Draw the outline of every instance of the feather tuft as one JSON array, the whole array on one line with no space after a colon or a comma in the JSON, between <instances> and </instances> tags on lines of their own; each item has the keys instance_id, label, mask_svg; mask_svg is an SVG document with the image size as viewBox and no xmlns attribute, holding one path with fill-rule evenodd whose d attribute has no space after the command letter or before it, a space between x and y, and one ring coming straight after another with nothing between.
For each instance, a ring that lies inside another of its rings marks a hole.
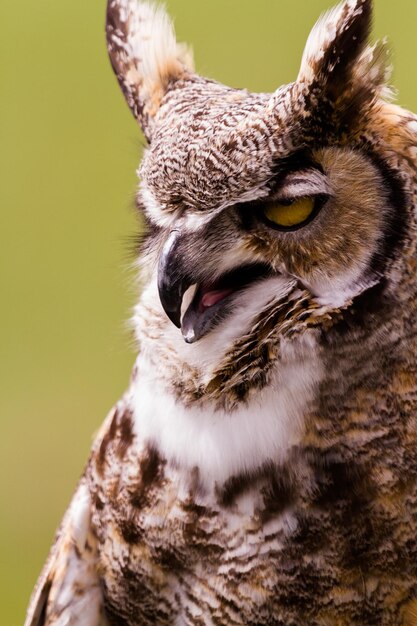
<instances>
[{"instance_id":1,"label":"feather tuft","mask_svg":"<svg viewBox=\"0 0 417 626\"><path fill-rule=\"evenodd\" d=\"M184 44L177 43L173 24L163 7L146 2L139 2L135 0L108 0L106 29L109 54L114 70L130 107L143 129L146 136L150 136L150 125L159 108L161 101L171 82L175 81L193 72L193 61L191 49Z\"/></svg>"}]
</instances>

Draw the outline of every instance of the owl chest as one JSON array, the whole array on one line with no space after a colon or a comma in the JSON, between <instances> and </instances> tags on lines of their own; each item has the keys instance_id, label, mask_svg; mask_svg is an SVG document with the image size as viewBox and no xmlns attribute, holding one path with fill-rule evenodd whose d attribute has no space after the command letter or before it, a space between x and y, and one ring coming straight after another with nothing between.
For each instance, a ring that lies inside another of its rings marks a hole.
<instances>
[{"instance_id":1,"label":"owl chest","mask_svg":"<svg viewBox=\"0 0 417 626\"><path fill-rule=\"evenodd\" d=\"M100 566L106 609L111 624L134 626L155 624L178 625L241 624L257 626L302 624L334 626L368 624L377 615L381 626L400 624L398 615L403 602L410 599L417 588L417 577L411 556L397 564L398 545L392 540L395 529L392 518L377 518L375 509L364 506L352 516L352 503L336 494L334 502L321 499L312 506L304 504L293 490L291 479L281 472L254 476L249 481L237 480L205 493L195 476L189 476L187 481L177 480L155 452L149 451L142 460L139 472L128 462L111 465L100 479L92 472L90 477L94 506L92 521L98 538Z\"/></svg>"},{"instance_id":2,"label":"owl chest","mask_svg":"<svg viewBox=\"0 0 417 626\"><path fill-rule=\"evenodd\" d=\"M130 626L146 624L182 624L186 625L203 624L268 624L274 615L272 596L277 584L277 564L274 556L282 547L278 538L270 536L266 545L254 531L250 538L239 531L225 535L225 529L209 529L203 525L192 523L193 529L167 520L165 527L147 528L148 532L146 540L119 546L119 554L112 554L106 549L102 552L101 563L106 573L104 580L106 610L117 625L120 619Z\"/></svg>"},{"instance_id":3,"label":"owl chest","mask_svg":"<svg viewBox=\"0 0 417 626\"><path fill-rule=\"evenodd\" d=\"M94 511L93 520L99 540L100 562L106 601L106 610L112 623L133 626L149 624L269 624L276 609L276 599L282 568L281 560L285 543L295 524L294 516L287 510L276 511L267 518L259 493L263 490L250 490L238 498L238 502L223 501L230 494L214 493L204 496L182 489L161 475L161 482L139 492L137 485L130 481L118 484L116 496L114 484L94 494L102 509ZM112 489L112 502L108 499Z\"/></svg>"}]
</instances>

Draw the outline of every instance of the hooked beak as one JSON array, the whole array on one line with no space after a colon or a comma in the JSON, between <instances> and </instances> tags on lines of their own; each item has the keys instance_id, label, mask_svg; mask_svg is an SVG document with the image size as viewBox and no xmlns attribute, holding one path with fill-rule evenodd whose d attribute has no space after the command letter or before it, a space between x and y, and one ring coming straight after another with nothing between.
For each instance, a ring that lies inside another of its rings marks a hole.
<instances>
[{"instance_id":1,"label":"hooked beak","mask_svg":"<svg viewBox=\"0 0 417 626\"><path fill-rule=\"evenodd\" d=\"M173 324L179 328L181 327L181 309L182 299L185 292L192 283L183 271L179 247L181 240L181 234L178 229L174 229L170 233L166 241L161 254L158 267L158 288L160 300L163 308L166 314Z\"/></svg>"},{"instance_id":2,"label":"hooked beak","mask_svg":"<svg viewBox=\"0 0 417 626\"><path fill-rule=\"evenodd\" d=\"M263 263L251 263L235 267L218 277L211 275L210 269L204 261L204 253L201 247L192 255L192 241L188 238L184 239L184 233L177 229L173 229L169 234L161 253L158 268L158 291L162 306L167 316L176 327L180 328L185 342L190 343L197 341L225 319L232 312L235 295L250 287L253 283L271 276L271 267ZM191 285L196 285L196 291L181 320L181 312L183 296Z\"/></svg>"},{"instance_id":3,"label":"hooked beak","mask_svg":"<svg viewBox=\"0 0 417 626\"><path fill-rule=\"evenodd\" d=\"M234 296L254 283L271 275L271 268L263 263L252 263L234 268L214 280L206 270L206 277L198 269L198 265L204 265L201 247L194 261L190 261L190 250L185 249L184 242L184 235L179 229L174 229L170 233L165 243L159 260L157 281L160 300L165 313L173 324L181 330L184 340L188 343L193 343L205 335L218 324L231 312ZM181 320L181 312L183 296L189 287L194 284L197 286L192 300ZM186 243L189 248L190 241ZM186 259L188 253L188 263Z\"/></svg>"}]
</instances>

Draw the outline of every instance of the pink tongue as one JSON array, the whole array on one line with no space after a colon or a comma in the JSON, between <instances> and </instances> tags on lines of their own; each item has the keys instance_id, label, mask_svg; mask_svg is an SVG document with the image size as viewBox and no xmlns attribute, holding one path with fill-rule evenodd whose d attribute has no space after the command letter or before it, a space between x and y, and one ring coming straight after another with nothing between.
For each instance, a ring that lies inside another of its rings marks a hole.
<instances>
[{"instance_id":1,"label":"pink tongue","mask_svg":"<svg viewBox=\"0 0 417 626\"><path fill-rule=\"evenodd\" d=\"M228 288L230 289L226 289L209 291L202 296L201 302L204 308L208 308L214 305L218 302L223 299L231 293L233 292L233 289Z\"/></svg>"}]
</instances>

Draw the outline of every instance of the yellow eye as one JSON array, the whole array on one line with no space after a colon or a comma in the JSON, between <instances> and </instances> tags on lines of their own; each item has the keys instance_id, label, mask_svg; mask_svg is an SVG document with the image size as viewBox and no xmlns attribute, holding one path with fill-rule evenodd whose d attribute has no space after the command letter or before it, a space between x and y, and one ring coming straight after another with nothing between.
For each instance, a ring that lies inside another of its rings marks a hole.
<instances>
[{"instance_id":1,"label":"yellow eye","mask_svg":"<svg viewBox=\"0 0 417 626\"><path fill-rule=\"evenodd\" d=\"M307 197L298 199L288 204L276 202L266 207L264 214L267 219L275 224L284 228L290 228L301 224L307 220L313 212L315 207L315 199Z\"/></svg>"}]
</instances>

